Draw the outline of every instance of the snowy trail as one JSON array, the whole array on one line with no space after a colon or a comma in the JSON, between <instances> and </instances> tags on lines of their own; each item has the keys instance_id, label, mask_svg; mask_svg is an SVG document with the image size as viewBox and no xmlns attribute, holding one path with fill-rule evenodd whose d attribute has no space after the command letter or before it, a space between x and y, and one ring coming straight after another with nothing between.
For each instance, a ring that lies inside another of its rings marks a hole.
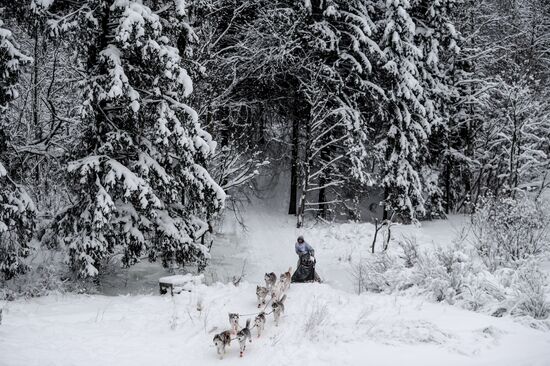
<instances>
[{"instance_id":1,"label":"snowy trail","mask_svg":"<svg viewBox=\"0 0 550 366\"><path fill-rule=\"evenodd\" d=\"M321 222L313 223L309 222L303 228L297 229L295 216L287 215L286 201L279 198L286 196L279 186L273 198L255 202L247 208L245 215L246 231L242 230L231 216L227 217L222 229L222 243L216 243L212 251L212 266L207 269L223 273L213 277L227 281L234 275L240 274L243 264L245 265L245 279L252 282L257 281L262 282L264 273L273 271L278 275L287 270L289 266L296 270L297 257L294 251L294 244L298 235L304 235L306 240L316 250L317 270L323 280L335 288L351 292L355 291L351 272L350 259L356 260L362 256L370 255L370 248L373 239L374 227L371 223L349 223L329 225ZM392 241L406 237L415 237L420 245L431 246L450 245L454 237L458 236L467 220L464 216L451 216L449 220L438 220L424 223L421 227L406 225L395 225L392 229ZM382 233L380 232L377 239L377 252L382 244Z\"/></svg>"},{"instance_id":2,"label":"snowy trail","mask_svg":"<svg viewBox=\"0 0 550 366\"><path fill-rule=\"evenodd\" d=\"M263 276L266 271L274 271L278 275L287 270L289 266L296 270L297 257L294 251L294 244L299 231L294 228L294 217L282 215L277 212L273 212L268 210L256 208L248 212L247 219L249 230L244 236L244 249L248 254L247 266L251 268L247 270L249 279L263 279Z\"/></svg>"}]
</instances>

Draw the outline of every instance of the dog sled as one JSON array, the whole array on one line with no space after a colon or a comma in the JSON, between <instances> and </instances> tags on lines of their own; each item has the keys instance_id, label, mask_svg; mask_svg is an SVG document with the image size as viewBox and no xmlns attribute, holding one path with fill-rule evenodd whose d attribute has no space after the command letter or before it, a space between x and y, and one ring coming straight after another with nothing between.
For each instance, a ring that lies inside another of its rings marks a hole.
<instances>
[{"instance_id":1,"label":"dog sled","mask_svg":"<svg viewBox=\"0 0 550 366\"><path fill-rule=\"evenodd\" d=\"M308 253L301 255L300 257L297 269L292 276L291 281L293 283L316 282L322 282L315 270L315 266L316 262L315 258Z\"/></svg>"}]
</instances>

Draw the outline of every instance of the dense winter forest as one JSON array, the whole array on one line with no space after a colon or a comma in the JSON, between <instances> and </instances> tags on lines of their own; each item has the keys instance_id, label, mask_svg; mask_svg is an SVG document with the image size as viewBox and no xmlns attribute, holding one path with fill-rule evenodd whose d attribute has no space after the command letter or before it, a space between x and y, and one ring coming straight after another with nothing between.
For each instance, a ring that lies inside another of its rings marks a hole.
<instances>
[{"instance_id":1,"label":"dense winter forest","mask_svg":"<svg viewBox=\"0 0 550 366\"><path fill-rule=\"evenodd\" d=\"M227 326L227 312L238 315L233 338L245 318L261 307L262 286L265 278L264 307L274 306L276 329L268 318L266 335L252 344L244 365L359 365L368 358L378 365L548 365L550 353L550 0L0 0L0 365L208 365L218 362L211 337ZM179 294L158 296L159 277L177 274L188 281ZM309 264L324 283L295 283L294 273ZM304 263L299 244L312 257ZM270 288L270 272L278 282Z\"/></svg>"},{"instance_id":2,"label":"dense winter forest","mask_svg":"<svg viewBox=\"0 0 550 366\"><path fill-rule=\"evenodd\" d=\"M361 220L366 201L371 202L366 219L375 218L379 206L384 219L404 222L443 217L449 213L472 212L484 197L520 197L540 194L550 182L550 98L550 4L545 0L333 0L321 1L208 0L138 1L116 0L66 1L62 0L3 0L0 24L1 122L0 137L0 267L6 279L24 270L29 240L35 238L48 248L67 252L71 268L81 276L95 276L101 269L101 261L116 251L122 251L127 266L145 254L166 264L204 261L206 232L212 231L217 215L224 208L237 211L247 197L263 189L257 184L257 176L289 180L288 213L296 216L298 228L307 220Z\"/></svg>"}]
</instances>

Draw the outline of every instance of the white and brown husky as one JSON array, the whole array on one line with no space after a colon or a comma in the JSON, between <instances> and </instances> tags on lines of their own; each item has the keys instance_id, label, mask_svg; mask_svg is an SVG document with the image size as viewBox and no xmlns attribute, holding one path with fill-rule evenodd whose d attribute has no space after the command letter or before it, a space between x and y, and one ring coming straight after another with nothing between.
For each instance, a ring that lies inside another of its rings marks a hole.
<instances>
[{"instance_id":1,"label":"white and brown husky","mask_svg":"<svg viewBox=\"0 0 550 366\"><path fill-rule=\"evenodd\" d=\"M264 312L262 311L256 316L254 321L254 325L257 329L257 333L258 339L261 335L261 334L265 327L266 321L266 317Z\"/></svg>"},{"instance_id":2,"label":"white and brown husky","mask_svg":"<svg viewBox=\"0 0 550 366\"><path fill-rule=\"evenodd\" d=\"M289 267L288 271L281 274L279 278L279 282L281 283L282 289L285 293L289 288L291 283L292 271L292 267Z\"/></svg>"},{"instance_id":3,"label":"white and brown husky","mask_svg":"<svg viewBox=\"0 0 550 366\"><path fill-rule=\"evenodd\" d=\"M278 326L280 317L281 317L282 313L284 313L284 302L286 298L286 294L285 296L284 294L280 300L274 300L272 303L272 311L273 309L274 318L276 326Z\"/></svg>"},{"instance_id":4,"label":"white and brown husky","mask_svg":"<svg viewBox=\"0 0 550 366\"><path fill-rule=\"evenodd\" d=\"M217 350L217 354L219 355L220 359L222 359L226 352L226 347L230 346L231 340L231 333L230 329L215 335L213 339L214 345L216 346Z\"/></svg>"},{"instance_id":5,"label":"white and brown husky","mask_svg":"<svg viewBox=\"0 0 550 366\"><path fill-rule=\"evenodd\" d=\"M271 291L273 287L276 283L277 281L277 277L275 273L273 272L269 273L265 273L264 278L266 284L266 288L271 292Z\"/></svg>"},{"instance_id":6,"label":"white and brown husky","mask_svg":"<svg viewBox=\"0 0 550 366\"><path fill-rule=\"evenodd\" d=\"M258 285L256 289L256 293L258 301L258 308L262 307L261 306L266 304L266 298L269 293L267 287L261 286Z\"/></svg>"},{"instance_id":7,"label":"white and brown husky","mask_svg":"<svg viewBox=\"0 0 550 366\"><path fill-rule=\"evenodd\" d=\"M279 300L282 295L283 295L284 291L283 287L284 287L283 283L282 283L278 281L272 288L271 291L271 300L274 301Z\"/></svg>"},{"instance_id":8,"label":"white and brown husky","mask_svg":"<svg viewBox=\"0 0 550 366\"><path fill-rule=\"evenodd\" d=\"M246 348L246 341L252 342L251 332L250 331L250 327L251 319L247 319L245 327L238 332L237 334L237 338L239 342L240 348L240 357L243 357L244 352Z\"/></svg>"}]
</instances>

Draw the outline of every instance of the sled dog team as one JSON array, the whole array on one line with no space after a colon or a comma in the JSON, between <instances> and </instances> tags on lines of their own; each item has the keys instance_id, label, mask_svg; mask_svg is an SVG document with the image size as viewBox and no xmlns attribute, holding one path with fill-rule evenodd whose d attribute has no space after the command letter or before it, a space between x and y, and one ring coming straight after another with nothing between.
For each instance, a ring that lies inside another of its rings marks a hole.
<instances>
[{"instance_id":1,"label":"sled dog team","mask_svg":"<svg viewBox=\"0 0 550 366\"><path fill-rule=\"evenodd\" d=\"M247 319L245 327L241 328L239 324L239 313L229 313L229 317L230 329L215 335L213 341L217 349L217 353L221 360L226 352L226 347L230 346L232 339L232 335L236 335L236 339L239 341L240 349L240 357L242 357L246 348L246 342L252 342L251 331L253 327L257 328L257 337L260 337L265 328L266 318L265 308L267 307L267 297L270 297L271 304L275 325L278 326L281 315L284 313L284 302L286 298L285 292L290 288L292 268L288 268L290 269L279 276L279 281L275 273L266 273L264 277L265 282L265 286L257 286L256 290L256 294L258 302L257 308L265 307L255 317L253 326L251 329L251 319Z\"/></svg>"}]
</instances>

